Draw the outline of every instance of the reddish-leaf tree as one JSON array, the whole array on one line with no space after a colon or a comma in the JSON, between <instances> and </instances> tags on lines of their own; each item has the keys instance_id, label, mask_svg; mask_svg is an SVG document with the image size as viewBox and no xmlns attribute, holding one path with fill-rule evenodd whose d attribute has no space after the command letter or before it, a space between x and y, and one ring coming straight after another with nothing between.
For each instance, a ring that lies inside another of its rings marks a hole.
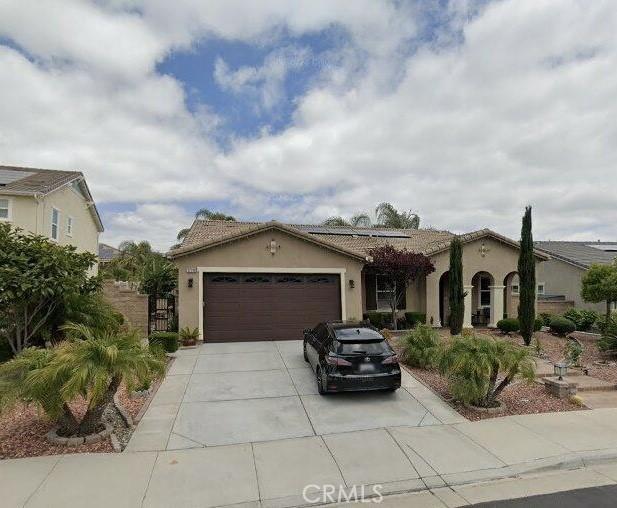
<instances>
[{"instance_id":1,"label":"reddish-leaf tree","mask_svg":"<svg viewBox=\"0 0 617 508\"><path fill-rule=\"evenodd\" d=\"M369 250L368 254L372 257L372 262L367 266L382 277L390 293L389 303L392 313L392 321L394 329L397 329L396 312L408 285L419 277L428 275L435 270L434 266L428 257L422 254L411 252L405 249L399 250L390 245L386 245Z\"/></svg>"}]
</instances>

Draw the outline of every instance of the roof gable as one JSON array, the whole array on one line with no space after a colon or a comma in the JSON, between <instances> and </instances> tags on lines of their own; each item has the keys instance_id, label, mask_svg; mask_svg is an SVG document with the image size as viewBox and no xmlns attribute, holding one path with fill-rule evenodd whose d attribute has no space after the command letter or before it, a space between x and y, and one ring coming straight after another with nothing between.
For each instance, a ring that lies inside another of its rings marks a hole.
<instances>
[{"instance_id":1,"label":"roof gable","mask_svg":"<svg viewBox=\"0 0 617 508\"><path fill-rule=\"evenodd\" d=\"M288 225L275 221L263 223L236 223L235 225L240 227L226 227L222 223L220 234L216 237L198 243L183 245L176 249L171 250L167 255L173 259L232 242L238 241L271 230L277 230L308 242L328 249L343 255L357 259L361 261L366 261L366 256L352 250L347 249L335 244L315 237ZM212 222L226 222L224 221L209 221Z\"/></svg>"}]
</instances>

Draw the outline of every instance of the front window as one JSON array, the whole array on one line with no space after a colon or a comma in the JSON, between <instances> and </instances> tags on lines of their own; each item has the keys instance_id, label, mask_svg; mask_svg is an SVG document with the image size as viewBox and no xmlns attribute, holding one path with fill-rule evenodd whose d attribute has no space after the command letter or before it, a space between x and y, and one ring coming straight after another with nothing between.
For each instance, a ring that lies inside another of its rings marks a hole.
<instances>
[{"instance_id":1,"label":"front window","mask_svg":"<svg viewBox=\"0 0 617 508\"><path fill-rule=\"evenodd\" d=\"M545 293L545 284L543 283L538 283L537 288L537 294L542 295L546 294Z\"/></svg>"},{"instance_id":2,"label":"front window","mask_svg":"<svg viewBox=\"0 0 617 508\"><path fill-rule=\"evenodd\" d=\"M10 203L9 199L3 198L1 199L0 200L0 220L9 220L11 219L10 212Z\"/></svg>"},{"instance_id":3,"label":"front window","mask_svg":"<svg viewBox=\"0 0 617 508\"><path fill-rule=\"evenodd\" d=\"M519 293L519 285L517 284L512 284L511 289L512 294L514 295L518 295Z\"/></svg>"},{"instance_id":4,"label":"front window","mask_svg":"<svg viewBox=\"0 0 617 508\"><path fill-rule=\"evenodd\" d=\"M53 207L51 217L51 238L54 240L58 240L59 232L59 211Z\"/></svg>"},{"instance_id":5,"label":"front window","mask_svg":"<svg viewBox=\"0 0 617 508\"><path fill-rule=\"evenodd\" d=\"M491 282L490 278L486 277L481 277L480 282L480 307L489 307L491 302L490 288Z\"/></svg>"},{"instance_id":6,"label":"front window","mask_svg":"<svg viewBox=\"0 0 617 508\"><path fill-rule=\"evenodd\" d=\"M392 297L394 293L394 288L390 286L388 279L384 276L378 274L376 277L376 291L377 309L390 309L390 304Z\"/></svg>"}]
</instances>

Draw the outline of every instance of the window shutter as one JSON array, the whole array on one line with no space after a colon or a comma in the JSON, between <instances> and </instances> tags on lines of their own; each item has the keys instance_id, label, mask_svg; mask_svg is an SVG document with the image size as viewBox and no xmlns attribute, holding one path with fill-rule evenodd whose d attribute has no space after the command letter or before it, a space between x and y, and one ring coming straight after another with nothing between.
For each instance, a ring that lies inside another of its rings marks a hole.
<instances>
[{"instance_id":1,"label":"window shutter","mask_svg":"<svg viewBox=\"0 0 617 508\"><path fill-rule=\"evenodd\" d=\"M376 310L377 308L376 282L376 274L366 273L365 278L366 307L367 311Z\"/></svg>"}]
</instances>

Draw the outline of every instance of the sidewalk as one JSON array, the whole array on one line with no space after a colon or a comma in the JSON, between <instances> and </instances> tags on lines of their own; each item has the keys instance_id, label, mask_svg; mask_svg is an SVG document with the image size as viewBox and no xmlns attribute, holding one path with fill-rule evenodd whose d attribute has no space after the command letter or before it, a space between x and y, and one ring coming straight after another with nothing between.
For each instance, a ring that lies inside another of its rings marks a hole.
<instances>
[{"instance_id":1,"label":"sidewalk","mask_svg":"<svg viewBox=\"0 0 617 508\"><path fill-rule=\"evenodd\" d=\"M418 427L395 427L253 443L153 452L127 452L120 454L71 455L0 461L0 489L3 507L140 507L209 507L248 503L247 506L279 507L305 505L301 492L308 483L318 486L332 485L348 489L353 486L381 484L384 495L424 491L419 497L431 500L441 492L445 496L452 492L469 502L477 502L486 486L469 486L476 483L555 470L586 468L579 471L591 484L614 483L617 479L617 408L597 410L507 417L482 421ZM514 483L497 483L497 492L506 498ZM396 497L388 497L386 506L396 506ZM550 484L530 481L534 489ZM581 485L566 482L565 486L576 489Z\"/></svg>"}]
</instances>

